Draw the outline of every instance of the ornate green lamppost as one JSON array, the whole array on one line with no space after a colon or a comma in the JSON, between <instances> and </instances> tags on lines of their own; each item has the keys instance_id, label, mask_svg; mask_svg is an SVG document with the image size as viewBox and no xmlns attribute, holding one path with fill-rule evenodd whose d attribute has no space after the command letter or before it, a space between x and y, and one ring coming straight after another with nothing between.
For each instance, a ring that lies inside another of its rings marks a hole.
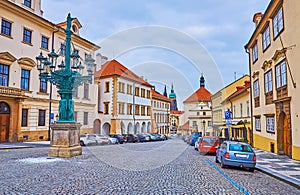
<instances>
[{"instance_id":1,"label":"ornate green lamppost","mask_svg":"<svg viewBox=\"0 0 300 195\"><path fill-rule=\"evenodd\" d=\"M51 138L51 146L49 150L49 156L68 157L79 155L81 155L82 151L79 140L79 137L81 124L75 123L74 116L74 102L72 98L72 90L85 82L92 82L92 77L95 64L95 60L89 55L86 57L85 62L87 68L88 76L82 76L81 72L84 68L80 61L80 57L75 49L71 55L71 37L72 33L71 28L72 19L69 12L67 19L67 26L65 30L66 36L65 63L62 60L61 64L56 67L58 55L52 49L52 52L48 54L48 58L43 56L41 52L36 58L37 62L37 67L40 72L40 79L53 84L58 88L58 92L61 98L59 102L59 119L51 127L52 131Z\"/></svg>"}]
</instances>

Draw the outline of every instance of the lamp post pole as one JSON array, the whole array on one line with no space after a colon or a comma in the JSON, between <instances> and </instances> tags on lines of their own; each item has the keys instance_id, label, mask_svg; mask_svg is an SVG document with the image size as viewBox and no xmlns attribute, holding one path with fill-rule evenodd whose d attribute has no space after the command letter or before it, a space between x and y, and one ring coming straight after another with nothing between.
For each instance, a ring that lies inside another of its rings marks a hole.
<instances>
[{"instance_id":1,"label":"lamp post pole","mask_svg":"<svg viewBox=\"0 0 300 195\"><path fill-rule=\"evenodd\" d=\"M78 72L85 68L79 61L80 59L77 50L74 49L71 55L71 38L72 34L71 27L72 19L70 14L68 14L67 21L67 26L65 30L66 38L66 44L65 63L63 62L58 66L58 70L55 69L58 56L53 49L51 53L48 54L48 58L43 56L42 53L36 57L37 61L37 66L40 73L39 77L47 82L49 82L58 88L58 92L61 98L59 102L59 119L52 125L51 146L48 154L49 156L68 157L79 155L81 156L82 150L79 144L79 135L81 124L74 122L74 103L72 99L72 90L87 81L92 82L92 77L95 64L94 65L95 60L90 55L84 60L87 68L88 76L83 76Z\"/></svg>"}]
</instances>

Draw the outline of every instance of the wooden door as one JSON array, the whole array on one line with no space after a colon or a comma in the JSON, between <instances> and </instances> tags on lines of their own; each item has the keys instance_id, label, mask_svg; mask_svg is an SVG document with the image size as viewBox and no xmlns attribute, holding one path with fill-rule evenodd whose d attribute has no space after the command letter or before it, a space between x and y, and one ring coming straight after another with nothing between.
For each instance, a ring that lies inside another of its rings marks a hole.
<instances>
[{"instance_id":1,"label":"wooden door","mask_svg":"<svg viewBox=\"0 0 300 195\"><path fill-rule=\"evenodd\" d=\"M9 114L0 114L0 142L4 142L8 141L9 135Z\"/></svg>"},{"instance_id":2,"label":"wooden door","mask_svg":"<svg viewBox=\"0 0 300 195\"><path fill-rule=\"evenodd\" d=\"M290 155L291 144L290 141L291 140L290 137L291 139L290 135L291 137L290 131L288 127L288 120L286 116L285 115L283 126L284 137L283 142L283 146L284 154L286 155Z\"/></svg>"}]
</instances>

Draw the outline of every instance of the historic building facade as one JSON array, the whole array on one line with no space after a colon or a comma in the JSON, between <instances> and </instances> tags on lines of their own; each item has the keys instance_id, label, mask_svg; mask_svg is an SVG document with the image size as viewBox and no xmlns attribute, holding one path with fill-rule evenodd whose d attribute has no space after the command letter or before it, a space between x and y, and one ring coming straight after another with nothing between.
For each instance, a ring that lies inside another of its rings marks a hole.
<instances>
[{"instance_id":1,"label":"historic building facade","mask_svg":"<svg viewBox=\"0 0 300 195\"><path fill-rule=\"evenodd\" d=\"M249 64L251 76L251 83L252 89L251 96L253 115L253 127L254 131L253 135L254 147L259 148L273 152L290 156L291 158L300 160L300 133L299 129L300 123L299 117L300 109L299 103L300 93L299 87L300 79L298 75L300 71L299 63L300 41L299 37L300 31L299 18L300 2L287 0L272 0L263 14L261 13L256 13L253 18L256 27L249 41L244 47L249 55Z\"/></svg>"},{"instance_id":2,"label":"historic building facade","mask_svg":"<svg viewBox=\"0 0 300 195\"><path fill-rule=\"evenodd\" d=\"M152 116L154 120L153 121L154 131L155 133L164 134L169 134L170 132L170 122L169 118L170 114L170 106L171 100L165 96L161 94L154 89L152 89L152 111L153 115Z\"/></svg>"},{"instance_id":3,"label":"historic building facade","mask_svg":"<svg viewBox=\"0 0 300 195\"><path fill-rule=\"evenodd\" d=\"M229 133L228 126L226 126L225 113L228 109L232 110L230 106L224 105L224 103L222 104L223 101L236 91L236 87L244 85L245 81L249 81L250 79L249 75L246 75L242 77L229 84L215 93L211 96L212 102L212 115L213 131L217 134L223 137L229 137Z\"/></svg>"},{"instance_id":4,"label":"historic building facade","mask_svg":"<svg viewBox=\"0 0 300 195\"><path fill-rule=\"evenodd\" d=\"M203 135L211 135L213 134L212 127L212 123L211 102L211 94L205 87L205 80L203 76L203 74L200 79L200 88L198 89L183 102L184 106L184 114L188 121L189 127L190 132L198 132Z\"/></svg>"},{"instance_id":5,"label":"historic building facade","mask_svg":"<svg viewBox=\"0 0 300 195\"><path fill-rule=\"evenodd\" d=\"M41 0L33 0L29 1L17 0L13 1L3 0L0 3L0 18L1 22L0 45L0 141L6 141L47 140L50 131L49 124L53 122L58 112L58 107L59 97L56 87L40 80L36 64L36 58L42 51L44 55L50 53L52 49L59 54L58 63L64 60L65 44L65 35L64 30L66 23L55 24L50 22L42 17ZM75 103L75 117L77 121L83 124L82 129L93 129L93 119L96 115L96 100L93 99L97 89L96 85L86 83L84 86L80 86L74 99ZM73 34L72 39L74 48L83 60L87 54L93 56L95 51L100 47L79 36L79 29L82 27L77 18L72 21Z\"/></svg>"},{"instance_id":6,"label":"historic building facade","mask_svg":"<svg viewBox=\"0 0 300 195\"><path fill-rule=\"evenodd\" d=\"M100 120L96 122L94 132L104 134L113 134L138 133L145 132L151 133L153 130L153 126L151 120L152 111L151 104L152 94L151 96L152 85L135 74L116 60L111 60L102 65L101 69L95 72L95 82L98 83L98 111Z\"/></svg>"}]
</instances>

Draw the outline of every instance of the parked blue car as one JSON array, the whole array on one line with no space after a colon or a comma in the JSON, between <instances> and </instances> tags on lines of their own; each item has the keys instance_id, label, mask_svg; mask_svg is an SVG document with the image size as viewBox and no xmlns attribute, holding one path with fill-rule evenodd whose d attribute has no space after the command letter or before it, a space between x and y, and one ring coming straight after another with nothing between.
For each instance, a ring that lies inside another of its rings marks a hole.
<instances>
[{"instance_id":1,"label":"parked blue car","mask_svg":"<svg viewBox=\"0 0 300 195\"><path fill-rule=\"evenodd\" d=\"M224 141L218 148L216 154L216 160L215 158L216 163L220 162L221 163L221 167L223 168L227 166L231 166L238 167L247 168L252 172L254 171L256 163L256 155L254 151L250 145L246 143L233 141Z\"/></svg>"}]
</instances>

